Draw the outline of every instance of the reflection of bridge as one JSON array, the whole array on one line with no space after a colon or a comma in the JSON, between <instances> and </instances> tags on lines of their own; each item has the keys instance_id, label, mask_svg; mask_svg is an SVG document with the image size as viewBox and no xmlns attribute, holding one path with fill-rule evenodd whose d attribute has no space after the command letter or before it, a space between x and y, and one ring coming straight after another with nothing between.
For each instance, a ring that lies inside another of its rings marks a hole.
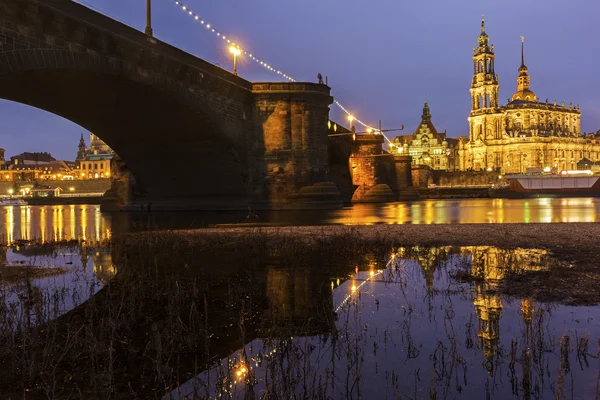
<instances>
[{"instance_id":1,"label":"reflection of bridge","mask_svg":"<svg viewBox=\"0 0 600 400\"><path fill-rule=\"evenodd\" d=\"M106 197L107 206L128 210L152 203L152 209L204 209L245 208L251 203L261 206L313 207L315 200L330 207L342 205L336 186L321 183L315 187L307 188L326 179L328 162L327 129L329 106L332 101L329 87L323 84L299 83L251 83L200 59L69 0L0 0L0 97L46 110L70 120L95 133L108 143L123 160Z\"/></svg>"},{"instance_id":2,"label":"reflection of bridge","mask_svg":"<svg viewBox=\"0 0 600 400\"><path fill-rule=\"evenodd\" d=\"M329 272L315 267L291 267L259 264L251 265L240 255L214 257L176 251L155 255L146 250L146 257L131 254L137 250L129 248L127 252L115 245L110 253L93 248L81 250L82 264L91 256L94 260L94 271L99 279L108 278L118 270L110 284L99 291L86 302L50 323L60 337L73 339L73 327L96 327L93 340L103 340L107 321L116 323L115 335L129 338L116 344L114 365L134 364L144 371L139 374L118 376L122 383L129 383L141 397L153 397L165 387L165 378L173 385L184 377L193 375L216 357L223 358L236 348L259 337L286 337L299 334L310 336L332 331L335 323ZM172 371L173 375L159 377L152 365L146 365L145 354L152 353L153 339L177 348L178 356L174 358L166 354L160 361ZM82 353L90 354L98 350L76 346L60 363L58 370L70 370ZM64 387L75 384L87 395L93 391L88 375L76 375ZM17 388L9 378L9 368L0 373L0 391L9 396ZM175 341L170 343L174 318L186 327L186 333L178 332ZM86 328L76 332L78 344L84 345ZM161 328L161 335L151 339L144 333ZM128 312L115 314L125 303L130 305ZM33 346L27 350L39 355L43 347ZM46 343L44 338L49 329L40 332L40 343ZM108 347L102 347L97 354L107 355ZM65 344L60 339L52 345L59 347ZM341 267L338 276L348 272ZM38 363L35 368L44 369L43 363ZM140 381L139 376L146 376L146 382Z\"/></svg>"}]
</instances>

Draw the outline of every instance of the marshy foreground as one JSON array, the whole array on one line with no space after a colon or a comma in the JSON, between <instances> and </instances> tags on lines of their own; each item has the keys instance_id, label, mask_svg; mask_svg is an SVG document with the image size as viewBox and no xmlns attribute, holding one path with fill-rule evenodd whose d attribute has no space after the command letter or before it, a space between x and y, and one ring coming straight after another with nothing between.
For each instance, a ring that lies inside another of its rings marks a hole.
<instances>
[{"instance_id":1,"label":"marshy foreground","mask_svg":"<svg viewBox=\"0 0 600 400\"><path fill-rule=\"evenodd\" d=\"M175 231L152 231L130 234L100 243L77 241L45 244L23 243L4 249L0 278L0 397L4 399L111 398L170 399L191 398L407 398L597 398L600 394L600 258L597 252L600 224L402 225L293 227L277 228L254 227Z\"/></svg>"}]
</instances>

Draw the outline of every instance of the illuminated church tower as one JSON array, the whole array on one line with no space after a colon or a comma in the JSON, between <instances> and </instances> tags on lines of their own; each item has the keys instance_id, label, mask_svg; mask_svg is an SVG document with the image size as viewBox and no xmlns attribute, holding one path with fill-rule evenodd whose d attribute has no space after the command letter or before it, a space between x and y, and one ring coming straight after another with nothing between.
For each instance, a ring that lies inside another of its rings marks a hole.
<instances>
[{"instance_id":1,"label":"illuminated church tower","mask_svg":"<svg viewBox=\"0 0 600 400\"><path fill-rule=\"evenodd\" d=\"M86 153L87 150L85 141L83 137L83 134L81 134L80 141L79 140L78 150L77 154L76 161L80 161L81 160L85 157Z\"/></svg>"},{"instance_id":2,"label":"illuminated church tower","mask_svg":"<svg viewBox=\"0 0 600 400\"><path fill-rule=\"evenodd\" d=\"M459 163L458 169L465 171L485 171L504 174L536 173L576 169L577 162L584 158L594 161L600 161L600 144L597 135L582 136L580 132L580 107L571 103L543 101L532 91L528 67L525 65L524 46L524 39L521 35L521 62L518 70L517 89L505 105L500 105L498 96L499 90L498 77L495 72L495 59L494 46L489 46L489 38L485 30L485 22L482 18L481 31L477 39L478 45L474 48L472 58L474 65L472 82L470 87L471 101L471 110L468 118L469 124L469 137L462 138L458 149Z\"/></svg>"},{"instance_id":3,"label":"illuminated church tower","mask_svg":"<svg viewBox=\"0 0 600 400\"><path fill-rule=\"evenodd\" d=\"M478 113L486 109L498 107L498 91L499 89L498 78L494 70L494 61L495 57L493 45L490 49L489 42L489 38L485 31L485 21L482 17L481 28L481 33L478 38L478 42L479 46L474 48L473 63L474 61L474 73L470 90L472 101L472 113Z\"/></svg>"}]
</instances>

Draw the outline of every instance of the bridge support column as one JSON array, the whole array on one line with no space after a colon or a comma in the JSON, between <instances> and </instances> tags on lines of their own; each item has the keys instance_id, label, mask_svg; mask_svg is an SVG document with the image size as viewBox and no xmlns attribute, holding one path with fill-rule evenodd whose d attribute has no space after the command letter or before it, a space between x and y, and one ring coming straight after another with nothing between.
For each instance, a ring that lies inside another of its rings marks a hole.
<instances>
[{"instance_id":1,"label":"bridge support column","mask_svg":"<svg viewBox=\"0 0 600 400\"><path fill-rule=\"evenodd\" d=\"M352 176L353 185L357 187L352 198L352 203L390 202L396 199L389 185L380 183L379 175L383 173L382 161L381 157L384 156L382 146L385 138L381 135L367 134L365 135L357 135L350 158L350 169Z\"/></svg>"},{"instance_id":2,"label":"bridge support column","mask_svg":"<svg viewBox=\"0 0 600 400\"><path fill-rule=\"evenodd\" d=\"M253 176L257 177L255 191L256 199L269 207L278 208L342 208L341 196L335 184L328 181L328 137L327 124L329 120L329 106L333 100L328 86L321 84L288 82L290 83L254 83L252 88L255 100L255 111L254 116L256 136L256 148L251 152L255 155Z\"/></svg>"},{"instance_id":3,"label":"bridge support column","mask_svg":"<svg viewBox=\"0 0 600 400\"><path fill-rule=\"evenodd\" d=\"M412 157L403 155L394 155L394 161L395 171L398 193L397 200L410 200L419 198L419 192L413 187L412 174Z\"/></svg>"}]
</instances>

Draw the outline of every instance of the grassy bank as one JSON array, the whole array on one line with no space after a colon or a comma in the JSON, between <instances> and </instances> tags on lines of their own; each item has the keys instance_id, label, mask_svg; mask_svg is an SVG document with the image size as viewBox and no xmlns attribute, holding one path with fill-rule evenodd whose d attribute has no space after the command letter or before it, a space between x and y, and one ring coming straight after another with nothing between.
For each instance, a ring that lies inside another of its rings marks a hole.
<instances>
[{"instance_id":1,"label":"grassy bank","mask_svg":"<svg viewBox=\"0 0 600 400\"><path fill-rule=\"evenodd\" d=\"M29 314L48 307L34 305L25 313L8 308L0 310L0 393L7 393L8 398L157 398L256 337L309 335L330 332L334 329L330 283L334 279L348 277L356 267L363 269L375 264L381 267L394 248L405 246L495 246L505 248L536 248L548 250L561 261L548 270L518 273L510 277L510 285L499 285L497 290L516 296L575 304L600 303L600 261L596 251L600 228L598 224L562 224L510 225L399 225L208 229L191 231L161 231L130 234L115 239L112 245L112 258L118 269L118 275L92 299L58 319L45 321L43 314L30 319ZM278 309L276 300L287 296L286 282L291 279L303 282L307 301L299 311Z\"/></svg>"}]
</instances>

